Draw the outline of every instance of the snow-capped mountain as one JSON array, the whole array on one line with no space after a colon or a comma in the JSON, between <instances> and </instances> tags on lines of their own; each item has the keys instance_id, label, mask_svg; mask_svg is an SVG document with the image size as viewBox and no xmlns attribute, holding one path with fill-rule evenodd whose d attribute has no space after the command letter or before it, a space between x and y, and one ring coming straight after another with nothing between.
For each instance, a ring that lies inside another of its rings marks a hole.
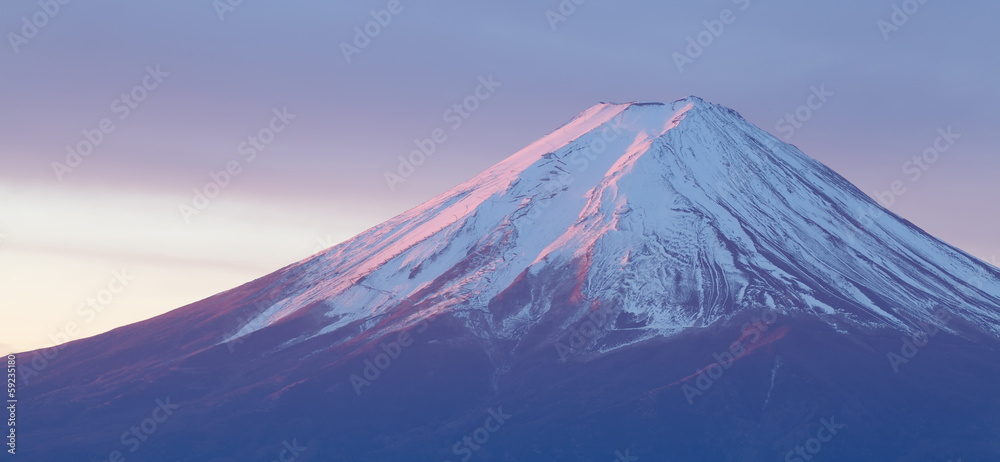
<instances>
[{"instance_id":1,"label":"snow-capped mountain","mask_svg":"<svg viewBox=\"0 0 1000 462\"><path fill-rule=\"evenodd\" d=\"M615 305L622 315L635 320L635 341L710 325L741 310L756 308L817 315L832 325L913 328L920 322L934 322L934 309L943 307L1000 336L1000 290L995 269L939 241L883 209L837 174L749 123L733 111L692 97L669 104L600 104L478 176L424 204L289 269L295 279L277 284L279 299L226 340L247 335L308 309L330 319L292 342L331 332L355 322L374 324L387 317L393 320L384 329L398 329L448 311L460 315L484 335L518 339L549 310L553 294L567 284L575 287L570 297ZM553 269L568 277L532 293L532 300L499 312L487 309L491 301L513 287Z\"/></svg>"},{"instance_id":2,"label":"snow-capped mountain","mask_svg":"<svg viewBox=\"0 0 1000 462\"><path fill-rule=\"evenodd\" d=\"M47 351L22 354L25 461L87 454L82 460L108 460L117 449L133 460L274 460L296 438L307 447L294 460L612 460L626 448L646 460L810 460L794 451L820 425L843 432L822 451L827 460L935 460L961 456L968 461L1000 458L1000 400L993 390L1000 375L1000 271L936 239L879 206L836 173L751 124L729 109L692 97L669 103L599 104L471 180L352 239L253 282L144 322ZM125 431L146 416L135 409L169 396L179 408L134 447Z\"/></svg>"}]
</instances>

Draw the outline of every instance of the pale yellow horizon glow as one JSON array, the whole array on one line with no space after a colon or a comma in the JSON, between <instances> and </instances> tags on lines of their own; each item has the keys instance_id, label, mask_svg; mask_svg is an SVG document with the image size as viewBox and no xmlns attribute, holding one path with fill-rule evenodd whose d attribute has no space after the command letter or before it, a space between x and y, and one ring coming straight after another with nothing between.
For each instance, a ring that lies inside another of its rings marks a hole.
<instances>
[{"instance_id":1,"label":"pale yellow horizon glow","mask_svg":"<svg viewBox=\"0 0 1000 462\"><path fill-rule=\"evenodd\" d=\"M0 227L0 328L0 351L4 354L27 351L96 335L125 325L147 319L246 283L348 238L384 218L346 211L350 208L326 207L332 217L307 222L301 216L316 215L316 211L265 201L221 197L188 225L181 217L177 205L187 197L163 195L133 195L94 191L63 191L40 187L0 185L0 197L4 197Z\"/></svg>"}]
</instances>

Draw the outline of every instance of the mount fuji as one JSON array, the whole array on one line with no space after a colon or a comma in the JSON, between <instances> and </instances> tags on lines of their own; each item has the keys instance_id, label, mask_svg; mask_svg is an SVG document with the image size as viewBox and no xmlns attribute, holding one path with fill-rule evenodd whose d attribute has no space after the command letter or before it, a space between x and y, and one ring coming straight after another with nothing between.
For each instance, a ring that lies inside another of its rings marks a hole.
<instances>
[{"instance_id":1,"label":"mount fuji","mask_svg":"<svg viewBox=\"0 0 1000 462\"><path fill-rule=\"evenodd\" d=\"M733 110L692 97L669 103L598 104L490 169L441 195L334 247L252 282L158 317L87 339L20 355L19 456L25 460L259 461L612 461L844 460L871 461L1000 461L1000 271L935 238L880 206L832 170L748 122Z\"/></svg>"}]
</instances>

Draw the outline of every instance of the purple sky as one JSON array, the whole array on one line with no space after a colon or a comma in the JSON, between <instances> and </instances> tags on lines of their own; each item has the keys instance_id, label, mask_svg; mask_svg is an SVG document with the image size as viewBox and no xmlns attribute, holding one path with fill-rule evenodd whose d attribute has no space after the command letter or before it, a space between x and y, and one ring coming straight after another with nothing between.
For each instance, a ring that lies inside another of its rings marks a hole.
<instances>
[{"instance_id":1,"label":"purple sky","mask_svg":"<svg viewBox=\"0 0 1000 462\"><path fill-rule=\"evenodd\" d=\"M73 2L46 10L36 1L16 0L0 5L0 29L8 40L0 54L0 236L0 349L21 350L87 336L149 317L240 284L349 237L462 182L600 101L669 101L692 94L728 106L838 171L871 195L897 188L890 209L944 240L994 264L1000 251L996 192L1000 139L1000 62L996 58L1000 4L995 2L873 1L818 2L743 0L676 2L587 0L572 11L556 1L458 2L244 2L230 9L217 2ZM438 128L446 137L427 161L390 191L383 174ZM239 169L206 208L192 215L194 191L230 165ZM496 82L492 92L480 90L476 111L464 114L451 108L474 95L482 79ZM357 51L348 48L377 11L390 8L374 36L359 38ZM66 146L89 148L87 139L101 141L73 168ZM912 162L937 142L932 162ZM778 122L797 112L803 120ZM950 128L954 139L937 141Z\"/></svg>"}]
</instances>

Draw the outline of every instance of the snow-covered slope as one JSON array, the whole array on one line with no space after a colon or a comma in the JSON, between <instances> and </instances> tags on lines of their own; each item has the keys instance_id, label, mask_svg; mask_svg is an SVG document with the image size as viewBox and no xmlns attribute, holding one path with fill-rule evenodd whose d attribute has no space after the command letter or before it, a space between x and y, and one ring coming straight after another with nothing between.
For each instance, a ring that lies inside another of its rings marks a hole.
<instances>
[{"instance_id":1,"label":"snow-covered slope","mask_svg":"<svg viewBox=\"0 0 1000 462\"><path fill-rule=\"evenodd\" d=\"M816 315L835 326L914 328L920 321L934 323L934 310L945 309L996 335L1000 335L1000 287L995 269L932 237L880 207L836 173L751 124L729 109L691 97L671 103L599 104L485 172L430 201L292 267L295 277L275 285L281 300L221 342L244 336L306 309L323 313L328 322L290 342L294 343L359 321L370 327L391 316L396 330L446 310L476 320L477 328L503 338L515 337L550 308L552 294L536 291L524 306L502 313L488 313L489 302L521 279L548 269L562 271L574 290L570 298L582 302L578 319L592 303L611 304L637 322L643 338L711 324L744 309L767 309Z\"/></svg>"}]
</instances>

